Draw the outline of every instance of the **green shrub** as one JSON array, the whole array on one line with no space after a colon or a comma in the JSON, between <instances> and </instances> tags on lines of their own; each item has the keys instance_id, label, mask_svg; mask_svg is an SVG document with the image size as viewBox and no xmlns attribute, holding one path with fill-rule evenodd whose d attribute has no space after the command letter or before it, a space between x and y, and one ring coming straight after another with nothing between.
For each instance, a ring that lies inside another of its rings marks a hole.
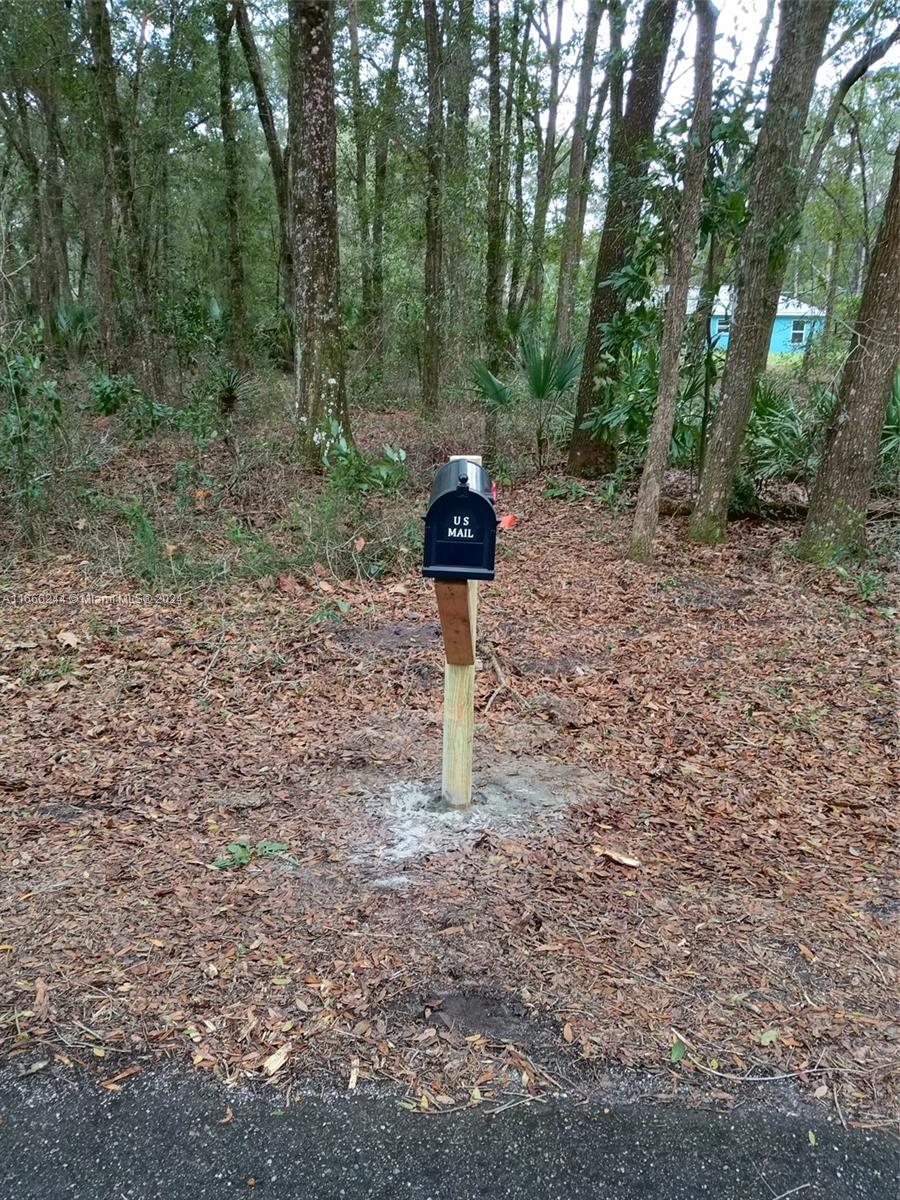
<instances>
[{"instance_id":1,"label":"green shrub","mask_svg":"<svg viewBox=\"0 0 900 1200\"><path fill-rule=\"evenodd\" d=\"M148 396L139 388L131 374L118 375L100 372L88 381L88 389L92 410L96 414L119 416L135 440L143 440L152 436L161 426L171 423L176 415L173 408Z\"/></svg>"},{"instance_id":2,"label":"green shrub","mask_svg":"<svg viewBox=\"0 0 900 1200\"><path fill-rule=\"evenodd\" d=\"M339 492L354 495L364 495L371 492L396 493L406 479L406 451L384 444L381 457L372 460L360 453L346 438L337 422L332 421L328 430L329 438L324 458L329 486Z\"/></svg>"},{"instance_id":3,"label":"green shrub","mask_svg":"<svg viewBox=\"0 0 900 1200\"><path fill-rule=\"evenodd\" d=\"M88 307L78 302L61 302L57 306L53 319L53 339L55 344L70 360L81 361L95 340L96 334L96 323L94 315Z\"/></svg>"},{"instance_id":4,"label":"green shrub","mask_svg":"<svg viewBox=\"0 0 900 1200\"><path fill-rule=\"evenodd\" d=\"M33 542L36 537L36 519L45 504L53 474L53 451L61 430L61 403L57 382L45 376L40 351L41 330L39 326L16 336L0 350L0 474L9 480L8 495L26 539Z\"/></svg>"}]
</instances>

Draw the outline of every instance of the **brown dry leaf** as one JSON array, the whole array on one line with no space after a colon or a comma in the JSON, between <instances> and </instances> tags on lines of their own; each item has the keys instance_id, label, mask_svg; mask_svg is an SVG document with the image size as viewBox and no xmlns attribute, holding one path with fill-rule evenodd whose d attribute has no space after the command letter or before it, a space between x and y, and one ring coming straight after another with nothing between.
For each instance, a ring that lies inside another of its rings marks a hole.
<instances>
[{"instance_id":1,"label":"brown dry leaf","mask_svg":"<svg viewBox=\"0 0 900 1200\"><path fill-rule=\"evenodd\" d=\"M292 1043L288 1042L283 1045L275 1052L265 1059L263 1066L264 1073L270 1076L274 1075L283 1067L292 1048Z\"/></svg>"},{"instance_id":2,"label":"brown dry leaf","mask_svg":"<svg viewBox=\"0 0 900 1200\"><path fill-rule=\"evenodd\" d=\"M605 857L617 863L617 864L631 868L637 868L642 866L641 860L615 848L604 846L596 845L592 847L594 853L599 856Z\"/></svg>"},{"instance_id":3,"label":"brown dry leaf","mask_svg":"<svg viewBox=\"0 0 900 1200\"><path fill-rule=\"evenodd\" d=\"M118 1090L118 1086L122 1081L135 1075L141 1071L141 1066L138 1064L134 1064L113 1075L101 1081L101 1086L111 1090Z\"/></svg>"},{"instance_id":4,"label":"brown dry leaf","mask_svg":"<svg viewBox=\"0 0 900 1200\"><path fill-rule=\"evenodd\" d=\"M34 1012L36 1017L40 1020L45 1019L49 1011L49 994L47 986L45 982L42 978L38 978L35 983L35 991Z\"/></svg>"},{"instance_id":5,"label":"brown dry leaf","mask_svg":"<svg viewBox=\"0 0 900 1200\"><path fill-rule=\"evenodd\" d=\"M570 1023L567 1022L564 1026L562 1033L564 1040L568 1043L572 1043L574 1039L574 1032Z\"/></svg>"}]
</instances>

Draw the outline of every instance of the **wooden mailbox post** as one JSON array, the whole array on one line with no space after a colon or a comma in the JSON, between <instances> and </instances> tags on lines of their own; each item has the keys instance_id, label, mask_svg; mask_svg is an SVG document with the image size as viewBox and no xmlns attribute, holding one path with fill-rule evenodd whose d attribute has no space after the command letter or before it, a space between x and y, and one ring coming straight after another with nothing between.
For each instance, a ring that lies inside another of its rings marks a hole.
<instances>
[{"instance_id":1,"label":"wooden mailbox post","mask_svg":"<svg viewBox=\"0 0 900 1200\"><path fill-rule=\"evenodd\" d=\"M479 579L493 579L497 519L493 507L493 486L477 455L453 456L436 477L426 518L424 575L434 579L445 653L443 735L442 797L451 805L464 808L471 805L474 723L475 659Z\"/></svg>"}]
</instances>

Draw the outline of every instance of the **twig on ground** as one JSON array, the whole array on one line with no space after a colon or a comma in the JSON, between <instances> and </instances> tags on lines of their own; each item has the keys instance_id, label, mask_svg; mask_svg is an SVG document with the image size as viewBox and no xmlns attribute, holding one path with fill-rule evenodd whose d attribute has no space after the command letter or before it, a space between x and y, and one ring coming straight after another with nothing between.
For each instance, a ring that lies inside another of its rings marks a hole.
<instances>
[{"instance_id":1,"label":"twig on ground","mask_svg":"<svg viewBox=\"0 0 900 1200\"><path fill-rule=\"evenodd\" d=\"M837 1088L833 1082L832 1087L833 1097L836 1109L842 1125L845 1130L848 1128L838 1099Z\"/></svg>"}]
</instances>

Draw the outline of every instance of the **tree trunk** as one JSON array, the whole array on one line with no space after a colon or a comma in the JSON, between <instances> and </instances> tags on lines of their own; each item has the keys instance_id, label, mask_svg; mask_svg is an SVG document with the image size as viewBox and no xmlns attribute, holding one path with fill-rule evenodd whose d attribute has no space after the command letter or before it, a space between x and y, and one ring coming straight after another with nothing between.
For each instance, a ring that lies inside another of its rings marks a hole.
<instances>
[{"instance_id":1,"label":"tree trunk","mask_svg":"<svg viewBox=\"0 0 900 1200\"><path fill-rule=\"evenodd\" d=\"M380 374L383 369L385 341L384 318L384 224L387 190L387 170L389 149L392 137L399 89L399 67L408 36L411 13L411 0L403 0L398 17L393 42L390 67L380 80L378 99L379 125L375 138L372 207L372 339L376 368Z\"/></svg>"},{"instance_id":2,"label":"tree trunk","mask_svg":"<svg viewBox=\"0 0 900 1200\"><path fill-rule=\"evenodd\" d=\"M750 215L741 240L736 301L720 394L701 478L697 507L689 527L692 538L715 542L724 536L732 485L738 466L741 444L751 409L756 379L765 366L769 340L790 251L798 231L802 183L800 166L803 132L834 0L795 0L782 6L775 56L764 116L755 153L753 178L748 199Z\"/></svg>"},{"instance_id":3,"label":"tree trunk","mask_svg":"<svg viewBox=\"0 0 900 1200\"><path fill-rule=\"evenodd\" d=\"M105 0L86 0L87 27L93 58L99 106L107 157L121 222L129 280L137 317L136 339L143 383L152 396L161 398L163 391L162 363L155 332L156 322L140 221L137 209L135 173L118 98L115 61L113 56L109 15Z\"/></svg>"},{"instance_id":4,"label":"tree trunk","mask_svg":"<svg viewBox=\"0 0 900 1200\"><path fill-rule=\"evenodd\" d=\"M280 257L284 301L287 308L291 308L293 301L293 272L291 239L289 221L288 181L283 152L278 137L273 113L266 89L257 47L246 9L245 0L234 0L234 10L238 33L254 92L260 124L265 138L275 193L278 216Z\"/></svg>"},{"instance_id":5,"label":"tree trunk","mask_svg":"<svg viewBox=\"0 0 900 1200\"><path fill-rule=\"evenodd\" d=\"M359 244L362 316L364 329L368 332L372 317L371 258L370 226L368 192L368 128L361 82L357 0L349 0L348 14L351 78L351 106L355 151L355 165L354 178Z\"/></svg>"},{"instance_id":6,"label":"tree trunk","mask_svg":"<svg viewBox=\"0 0 900 1200\"><path fill-rule=\"evenodd\" d=\"M525 12L518 65L514 103L516 138L516 148L513 171L513 191L512 236L510 248L510 268L507 307L508 324L512 329L516 325L520 306L519 283L523 261L525 227L524 216L523 182L526 149L524 129L524 116L527 86L528 62L533 5L529 5Z\"/></svg>"},{"instance_id":7,"label":"tree trunk","mask_svg":"<svg viewBox=\"0 0 900 1200\"><path fill-rule=\"evenodd\" d=\"M580 246L579 227L586 181L584 172L593 76L593 67L603 0L589 0L581 62L569 162L566 207L562 235L556 303L555 330L555 342L558 347L566 348L570 344L573 295Z\"/></svg>"},{"instance_id":8,"label":"tree trunk","mask_svg":"<svg viewBox=\"0 0 900 1200\"><path fill-rule=\"evenodd\" d=\"M599 246L588 331L576 405L574 429L568 452L568 471L590 478L615 469L616 448L613 442L596 440L581 426L594 403L596 376L607 324L625 307L622 299L609 283L610 276L628 261L636 244L643 200L648 150L660 106L662 79L678 0L646 0L636 44L624 115L619 130L612 143L606 212Z\"/></svg>"},{"instance_id":9,"label":"tree trunk","mask_svg":"<svg viewBox=\"0 0 900 1200\"><path fill-rule=\"evenodd\" d=\"M350 432L345 385L344 340L340 307L335 98L332 32L333 0L288 0L290 55L289 139L291 166L291 224L293 237L295 353L294 376L294 401L301 451L310 462L320 462L334 423L349 437Z\"/></svg>"},{"instance_id":10,"label":"tree trunk","mask_svg":"<svg viewBox=\"0 0 900 1200\"><path fill-rule=\"evenodd\" d=\"M458 0L455 27L449 41L445 73L447 103L445 168L445 266L447 297L445 323L447 330L445 341L455 343L464 335L466 315L469 309L466 292L468 259L467 248L470 239L468 194L469 182L469 124L475 67L472 50L474 14L472 0Z\"/></svg>"},{"instance_id":11,"label":"tree trunk","mask_svg":"<svg viewBox=\"0 0 900 1200\"><path fill-rule=\"evenodd\" d=\"M802 197L805 199L815 182L823 153L833 133L837 117L848 93L855 83L865 75L871 66L885 56L891 48L900 38L900 24L890 34L868 48L848 69L835 88L819 134L807 161L804 177Z\"/></svg>"},{"instance_id":12,"label":"tree trunk","mask_svg":"<svg viewBox=\"0 0 900 1200\"><path fill-rule=\"evenodd\" d=\"M232 361L239 367L246 367L246 311L243 262L240 229L239 202L240 180L231 77L231 34L234 22L233 14L229 12L227 0L217 0L214 12L218 61L220 124L223 146L223 176L228 305L227 348Z\"/></svg>"},{"instance_id":13,"label":"tree trunk","mask_svg":"<svg viewBox=\"0 0 900 1200\"><path fill-rule=\"evenodd\" d=\"M549 90L546 128L542 152L539 157L528 273L521 306L537 312L541 307L544 283L544 248L547 220L556 166L557 140L556 136L560 94L560 70L563 0L557 0L555 31L551 33L545 0L543 14L546 30L542 35L547 49L549 66Z\"/></svg>"},{"instance_id":14,"label":"tree trunk","mask_svg":"<svg viewBox=\"0 0 900 1200\"><path fill-rule=\"evenodd\" d=\"M695 0L697 30L694 66L695 76L692 120L685 160L681 202L674 242L674 267L666 304L661 345L657 404L647 449L633 523L629 557L641 561L652 559L659 514L659 503L675 421L680 357L692 263L696 249L703 187L710 141L711 104L717 11L708 0Z\"/></svg>"},{"instance_id":15,"label":"tree trunk","mask_svg":"<svg viewBox=\"0 0 900 1200\"><path fill-rule=\"evenodd\" d=\"M712 311L719 289L730 246L731 240L713 230L710 236L698 303L692 322L691 352L696 357L708 350ZM753 53L744 82L739 110L743 114L752 103L754 86L759 66L765 51L775 6L775 0L768 0L758 31ZM727 172L723 181L726 188L733 184L736 173L736 158ZM705 404L700 461L702 465L705 442L707 408Z\"/></svg>"},{"instance_id":16,"label":"tree trunk","mask_svg":"<svg viewBox=\"0 0 900 1200\"><path fill-rule=\"evenodd\" d=\"M878 455L880 439L894 379L900 364L900 144L895 153L892 179L875 245L848 356L842 372L836 407L832 416L799 550L801 557L822 563L860 551L865 545L865 518Z\"/></svg>"},{"instance_id":17,"label":"tree trunk","mask_svg":"<svg viewBox=\"0 0 900 1200\"><path fill-rule=\"evenodd\" d=\"M488 55L489 161L486 211L487 232L484 337L487 365L494 374L498 372L503 346L501 323L502 290L503 210L501 187L501 87L500 64L500 23L499 0L489 0Z\"/></svg>"},{"instance_id":18,"label":"tree trunk","mask_svg":"<svg viewBox=\"0 0 900 1200\"><path fill-rule=\"evenodd\" d=\"M425 149L427 180L425 221L426 231L424 301L425 306L422 381L422 413L428 419L434 418L438 412L441 371L443 290L442 283L443 231L442 224L444 127L443 104L443 56L436 0L423 0L426 53L428 112Z\"/></svg>"}]
</instances>

